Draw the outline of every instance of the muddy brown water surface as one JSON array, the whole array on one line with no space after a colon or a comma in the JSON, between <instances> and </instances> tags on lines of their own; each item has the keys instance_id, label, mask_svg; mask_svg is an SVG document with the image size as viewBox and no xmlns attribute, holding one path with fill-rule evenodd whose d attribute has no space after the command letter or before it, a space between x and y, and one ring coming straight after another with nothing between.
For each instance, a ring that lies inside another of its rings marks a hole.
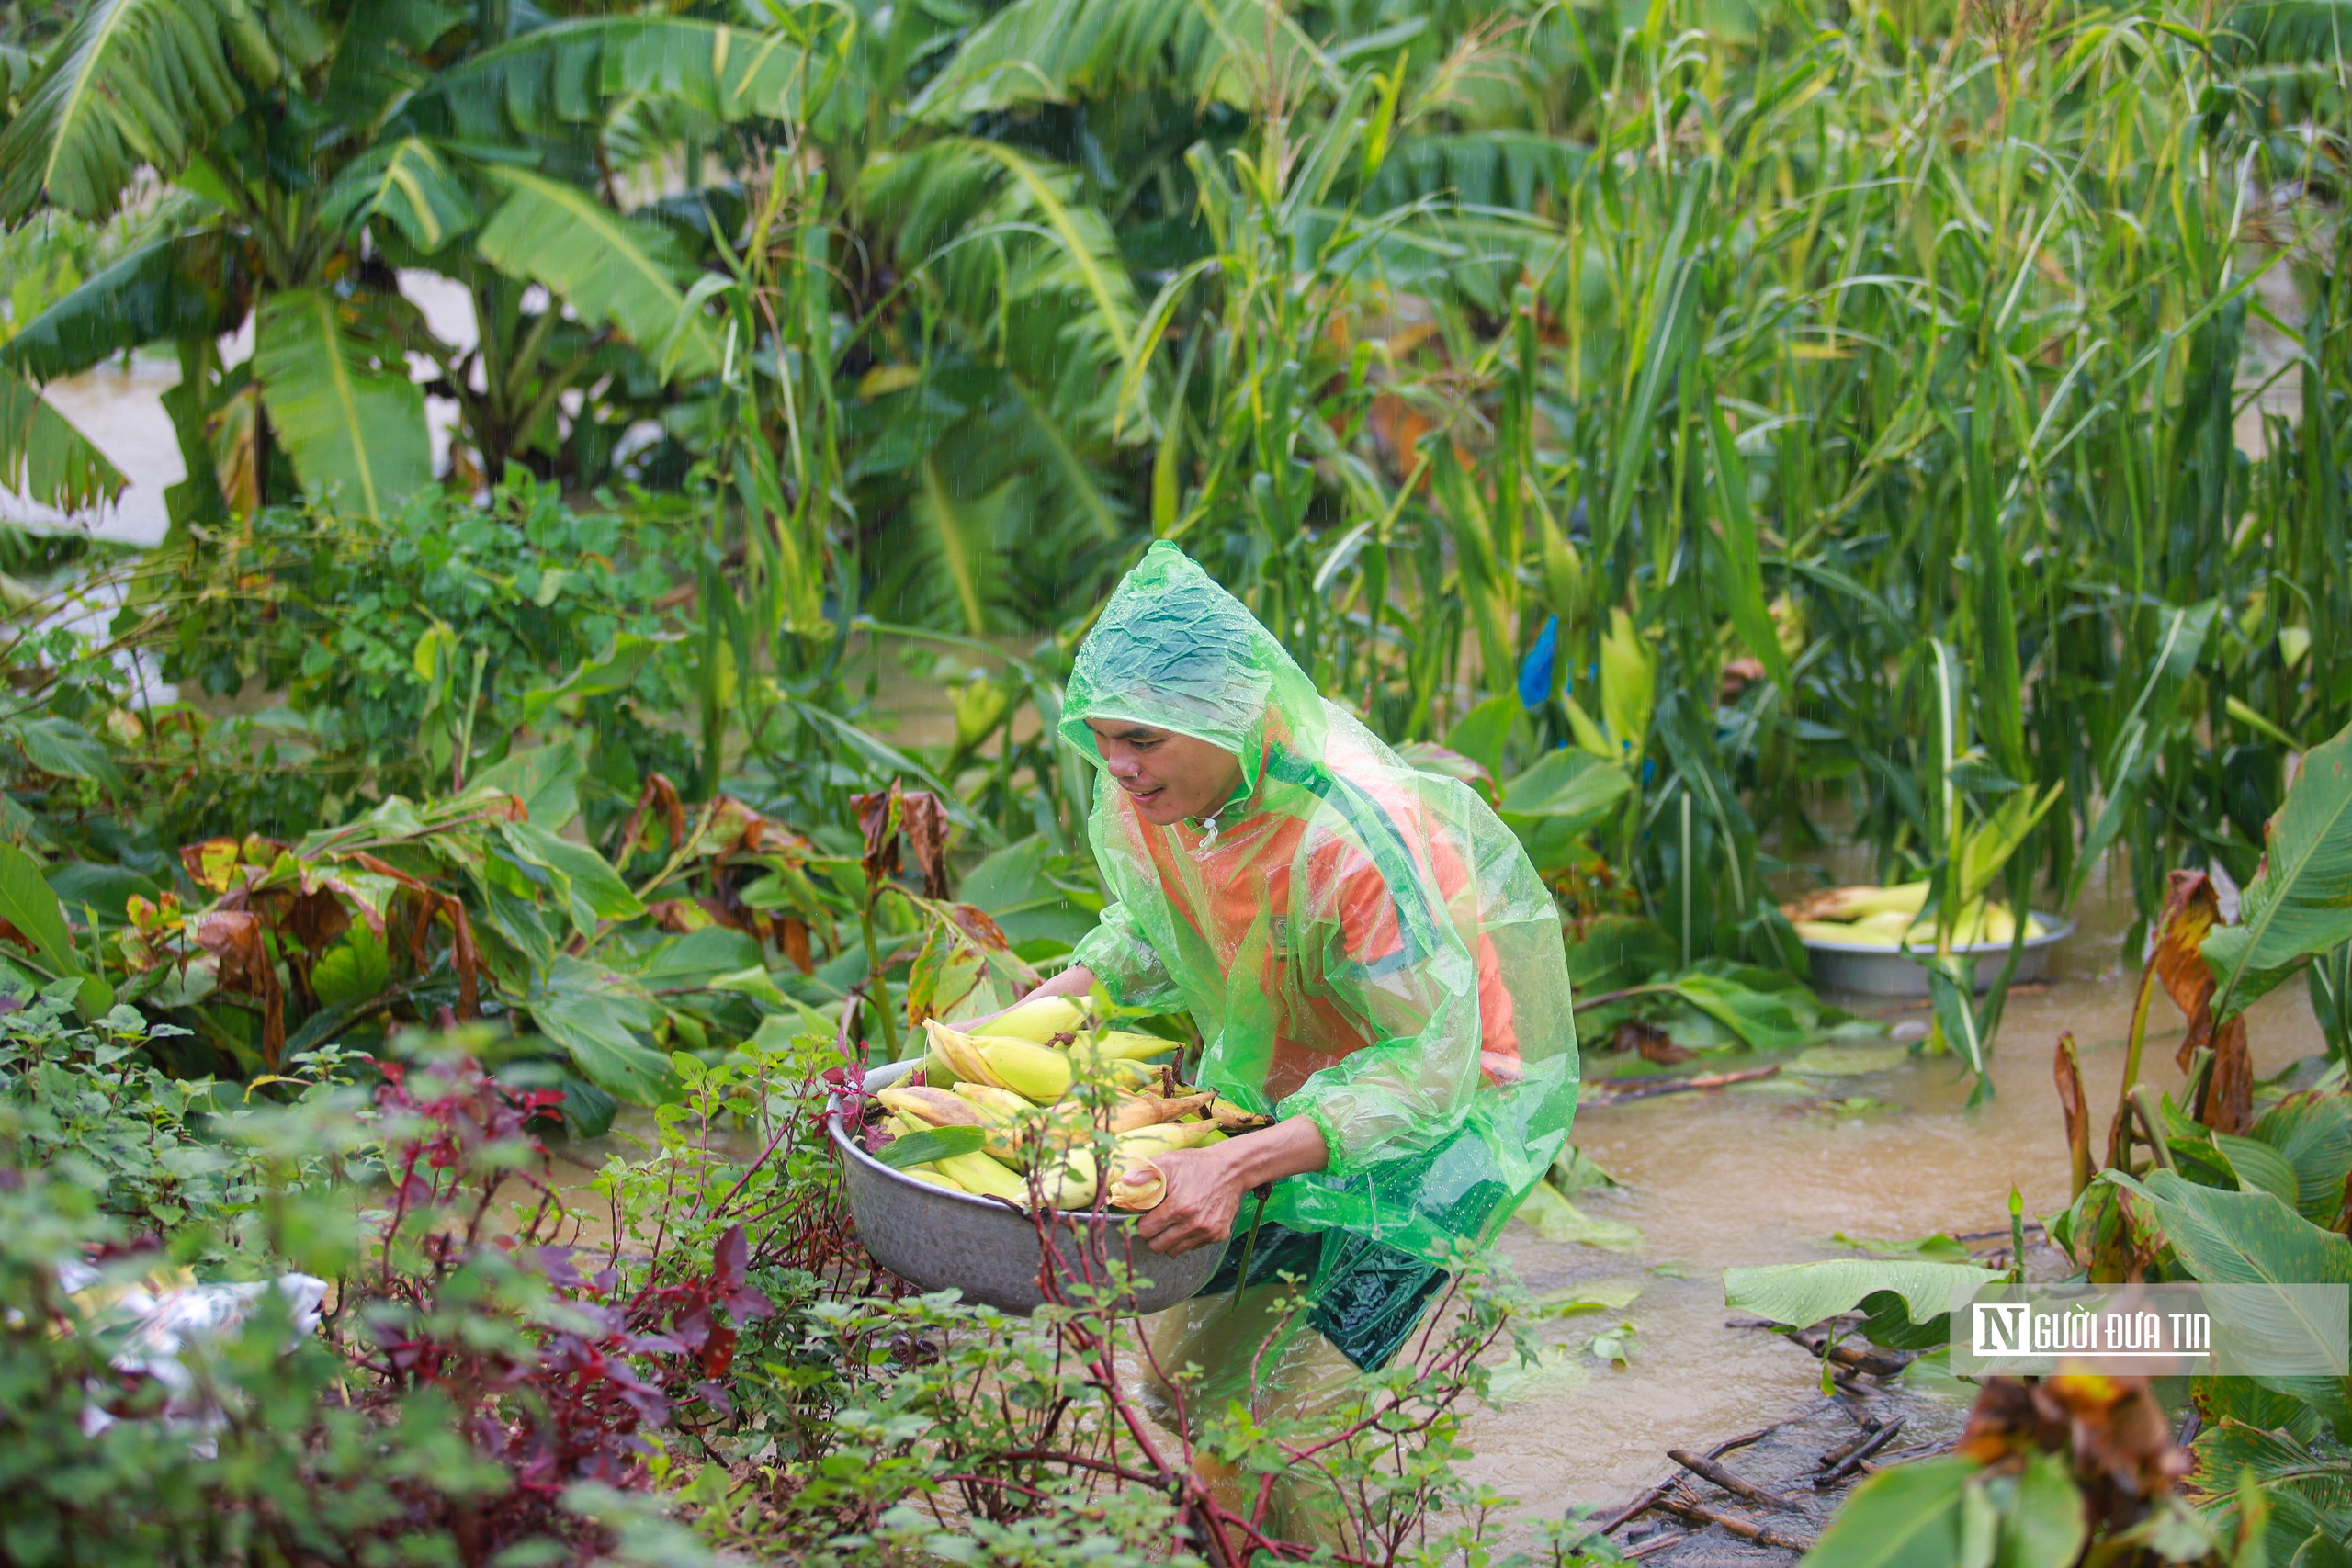
<instances>
[{"instance_id":1,"label":"muddy brown water surface","mask_svg":"<svg viewBox=\"0 0 2352 1568\"><path fill-rule=\"evenodd\" d=\"M2010 998L1992 1060L1993 1099L1969 1109L1969 1074L1955 1057L1914 1055L1889 1069L1846 1077L1779 1079L1580 1111L1574 1142L1624 1186L1575 1195L1587 1213L1639 1226L1642 1245L1623 1255L1542 1238L1514 1223L1503 1248L1526 1284L1544 1294L1584 1280L1639 1284L1642 1293L1623 1311L1580 1315L1546 1329L1546 1337L1574 1346L1620 1320L1634 1325L1631 1362L1609 1365L1579 1350L1498 1410L1476 1414L1464 1435L1478 1455L1469 1472L1541 1515L1583 1502L1611 1510L1674 1471L1667 1449L1696 1450L1821 1406L1817 1363L1778 1334L1732 1325L1721 1279L1724 1268L1854 1256L1834 1235L1894 1239L2005 1229L2010 1187L2022 1190L2028 1217L2057 1214L2068 1202L2068 1162L2051 1066L2056 1039L2073 1032L2100 1136L2119 1089L2139 971L2119 954L2129 901L2085 899L2081 929L2057 949L2047 985ZM2249 1014L2256 1075L2267 1077L2324 1048L2301 986L2275 992ZM1854 1430L1849 1416L1830 1409L1724 1462L1759 1481L1811 1472L1812 1456ZM1959 1398L1899 1392L1876 1394L1870 1406L1908 1417L1902 1446L1950 1440L1966 1411ZM2179 1017L2160 995L2154 1003L2142 1077L2177 1093ZM1788 1559L1708 1530L1648 1561L1672 1562ZM1899 1039L1924 1032L1926 1014L1883 998L1830 998L1858 1011L1884 1016ZM1588 1055L1588 1077L1602 1077L1616 1058ZM1824 1094L1878 1102L1861 1110L1823 1102ZM1735 1052L1720 1065L1742 1067L1760 1059Z\"/></svg>"}]
</instances>

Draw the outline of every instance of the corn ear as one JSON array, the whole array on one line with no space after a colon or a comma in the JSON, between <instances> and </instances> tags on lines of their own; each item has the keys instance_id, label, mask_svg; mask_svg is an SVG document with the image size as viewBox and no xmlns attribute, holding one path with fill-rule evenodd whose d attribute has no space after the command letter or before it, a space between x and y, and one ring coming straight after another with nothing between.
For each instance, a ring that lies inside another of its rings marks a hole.
<instances>
[{"instance_id":1,"label":"corn ear","mask_svg":"<svg viewBox=\"0 0 2352 1568\"><path fill-rule=\"evenodd\" d=\"M944 1064L948 1077L957 1081L971 1080L985 1083L996 1082L980 1058L971 1037L934 1019L925 1019L924 1025L930 1046L930 1055Z\"/></svg>"},{"instance_id":2,"label":"corn ear","mask_svg":"<svg viewBox=\"0 0 2352 1568\"><path fill-rule=\"evenodd\" d=\"M1794 931L1804 941L1838 944L1895 947L1901 937L1866 925L1849 925L1819 921L1793 921Z\"/></svg>"},{"instance_id":3,"label":"corn ear","mask_svg":"<svg viewBox=\"0 0 2352 1568\"><path fill-rule=\"evenodd\" d=\"M933 1127L984 1124L979 1110L968 1100L949 1089L922 1087L892 1087L876 1091L875 1099L902 1118L923 1126Z\"/></svg>"},{"instance_id":4,"label":"corn ear","mask_svg":"<svg viewBox=\"0 0 2352 1568\"><path fill-rule=\"evenodd\" d=\"M1272 1125L1272 1117L1250 1111L1222 1096L1213 1096L1207 1107L1208 1113L1220 1128L1230 1133L1254 1130Z\"/></svg>"},{"instance_id":5,"label":"corn ear","mask_svg":"<svg viewBox=\"0 0 2352 1568\"><path fill-rule=\"evenodd\" d=\"M1107 1122L1108 1132L1122 1134L1170 1122L1204 1110L1214 1097L1206 1092L1175 1098L1135 1094L1120 1090Z\"/></svg>"},{"instance_id":6,"label":"corn ear","mask_svg":"<svg viewBox=\"0 0 2352 1568\"><path fill-rule=\"evenodd\" d=\"M1877 914L1894 913L1916 918L1925 907L1930 885L1923 880L1887 886L1859 885L1822 890L1782 906L1782 910L1792 922L1808 921L1853 922Z\"/></svg>"},{"instance_id":7,"label":"corn ear","mask_svg":"<svg viewBox=\"0 0 2352 1568\"><path fill-rule=\"evenodd\" d=\"M1103 1061L1117 1059L1140 1061L1178 1050L1181 1043L1137 1032L1106 1030L1091 1036L1082 1036L1071 1044L1072 1055Z\"/></svg>"},{"instance_id":8,"label":"corn ear","mask_svg":"<svg viewBox=\"0 0 2352 1568\"><path fill-rule=\"evenodd\" d=\"M974 1152L954 1156L932 1163L966 1190L979 1196L1001 1198L1016 1204L1026 1204L1029 1190L1021 1178L984 1154Z\"/></svg>"},{"instance_id":9,"label":"corn ear","mask_svg":"<svg viewBox=\"0 0 2352 1568\"><path fill-rule=\"evenodd\" d=\"M1075 1034L1086 1026L1088 1020L1086 1009L1078 999L1065 996L1034 998L1019 1004L969 1032L975 1039L1014 1039L1042 1045L1057 1037Z\"/></svg>"},{"instance_id":10,"label":"corn ear","mask_svg":"<svg viewBox=\"0 0 2352 1568\"><path fill-rule=\"evenodd\" d=\"M1226 1140L1227 1134L1212 1121L1166 1122L1121 1134L1115 1145L1118 1156L1124 1162L1130 1155L1142 1157L1173 1150L1209 1146Z\"/></svg>"},{"instance_id":11,"label":"corn ear","mask_svg":"<svg viewBox=\"0 0 2352 1568\"><path fill-rule=\"evenodd\" d=\"M1073 1148L1051 1166L1040 1171L1037 1181L1038 1198L1045 1208L1056 1210L1088 1209L1094 1205L1100 1182L1097 1164L1091 1151Z\"/></svg>"},{"instance_id":12,"label":"corn ear","mask_svg":"<svg viewBox=\"0 0 2352 1568\"><path fill-rule=\"evenodd\" d=\"M971 1106L978 1116L978 1125L1003 1125L1032 1108L1028 1102L1012 1091L993 1085L971 1081L957 1084L953 1093Z\"/></svg>"},{"instance_id":13,"label":"corn ear","mask_svg":"<svg viewBox=\"0 0 2352 1568\"><path fill-rule=\"evenodd\" d=\"M985 1071L969 1075L1011 1089L1035 1103L1047 1104L1059 1099L1069 1088L1073 1074L1072 1063L1065 1054L1024 1041L1004 1038L986 1038L969 1042Z\"/></svg>"},{"instance_id":14,"label":"corn ear","mask_svg":"<svg viewBox=\"0 0 2352 1568\"><path fill-rule=\"evenodd\" d=\"M1165 1199L1167 1188L1164 1173L1153 1160L1143 1159L1122 1168L1109 1188L1108 1201L1114 1208L1129 1212L1143 1212L1156 1207Z\"/></svg>"}]
</instances>

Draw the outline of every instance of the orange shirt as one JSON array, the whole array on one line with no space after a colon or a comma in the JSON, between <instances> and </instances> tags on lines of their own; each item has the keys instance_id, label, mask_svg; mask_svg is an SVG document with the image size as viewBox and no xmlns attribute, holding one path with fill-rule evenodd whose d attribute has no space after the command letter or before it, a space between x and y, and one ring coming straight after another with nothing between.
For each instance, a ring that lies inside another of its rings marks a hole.
<instances>
[{"instance_id":1,"label":"orange shirt","mask_svg":"<svg viewBox=\"0 0 2352 1568\"><path fill-rule=\"evenodd\" d=\"M1357 787L1343 776L1310 783L1347 827L1342 832L1323 825L1309 845L1310 819L1286 811L1258 811L1220 830L1215 844L1203 849L1204 834L1185 825L1160 830L1144 823L1123 795L1116 805L1131 840L1146 847L1173 911L1215 958L1231 993L1238 985L1252 985L1270 1009L1274 1044L1263 1092L1270 1106L1296 1090L1310 1075L1377 1041L1382 1023L1339 1001L1326 973L1340 964L1355 971L1346 993L1376 989L1382 976L1425 964L1444 923L1462 934L1478 931L1478 910L1460 905L1476 895L1466 868L1443 834L1430 831L1414 799ZM1512 1002L1490 937L1475 938L1482 1074L1489 1083L1516 1081L1521 1073ZM1260 973L1245 977L1232 971L1254 944ZM1411 1032L1409 1015L1385 1021L1394 1033Z\"/></svg>"}]
</instances>

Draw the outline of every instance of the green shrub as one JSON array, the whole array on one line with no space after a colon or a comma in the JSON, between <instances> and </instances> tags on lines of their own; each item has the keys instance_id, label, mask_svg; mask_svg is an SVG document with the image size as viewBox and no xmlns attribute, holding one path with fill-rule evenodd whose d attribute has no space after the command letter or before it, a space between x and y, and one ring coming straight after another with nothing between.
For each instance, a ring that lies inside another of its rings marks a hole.
<instances>
[{"instance_id":1,"label":"green shrub","mask_svg":"<svg viewBox=\"0 0 2352 1568\"><path fill-rule=\"evenodd\" d=\"M159 762L191 728L210 761L161 803L178 840L217 831L288 831L347 817L356 803L395 793L419 798L450 791L461 751L469 775L515 750L546 743L578 745L589 765L590 809L600 821L634 795L645 773L684 773L691 754L684 737L663 720L687 708L685 655L661 598L685 571L669 536L606 512L579 512L519 472L483 506L434 491L380 523L294 509L266 509L239 535L157 563L153 592L166 571L188 572L198 592L177 609L164 672L220 698L261 684L273 706L229 719L155 725Z\"/></svg>"}]
</instances>

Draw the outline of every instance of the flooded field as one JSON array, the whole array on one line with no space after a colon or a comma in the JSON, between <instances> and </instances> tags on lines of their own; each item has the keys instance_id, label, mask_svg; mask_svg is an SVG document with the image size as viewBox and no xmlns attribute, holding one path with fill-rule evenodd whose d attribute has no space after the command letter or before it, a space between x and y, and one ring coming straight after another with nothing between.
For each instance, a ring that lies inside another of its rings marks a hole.
<instances>
[{"instance_id":1,"label":"flooded field","mask_svg":"<svg viewBox=\"0 0 2352 1568\"><path fill-rule=\"evenodd\" d=\"M2005 1228L2010 1187L2022 1190L2029 1218L2058 1213L2069 1200L2067 1159L2052 1074L2053 1043L2071 1030L2101 1134L2120 1081L2138 972L2120 961L2119 934L2131 917L2127 900L2082 910L2083 929L2060 947L2047 985L2010 999L1993 1061L1994 1099L1970 1111L1966 1072L1954 1058L1913 1056L1893 1069L1836 1078L1777 1079L1580 1111L1575 1142L1624 1187L1576 1195L1587 1213L1638 1226L1641 1247L1623 1255L1544 1240L1514 1224L1505 1248L1528 1285L1544 1292L1580 1280L1638 1282L1642 1293L1625 1312L1569 1319L1555 1337L1581 1338L1620 1317L1635 1325L1631 1363L1610 1367L1589 1356L1498 1412L1482 1412L1468 1427L1476 1476L1544 1513L1580 1501L1612 1506L1662 1477L1668 1447L1696 1450L1791 1416L1819 1401L1817 1364L1773 1333L1726 1326L1723 1269L1849 1256L1832 1236L1905 1238ZM2256 1075L2268 1076L2323 1047L2299 984L2268 997L2249 1014ZM2159 996L2153 1008L2143 1076L2170 1090L2181 1083L2171 1055L2180 1037L2178 1015ZM1898 1040L1924 1031L1924 1010L1884 1013ZM1819 1107L1822 1092L1881 1102L1861 1111ZM1848 998L1857 1012L1890 1008L1883 999ZM1590 1077L1606 1070L1606 1057L1588 1060Z\"/></svg>"}]
</instances>

